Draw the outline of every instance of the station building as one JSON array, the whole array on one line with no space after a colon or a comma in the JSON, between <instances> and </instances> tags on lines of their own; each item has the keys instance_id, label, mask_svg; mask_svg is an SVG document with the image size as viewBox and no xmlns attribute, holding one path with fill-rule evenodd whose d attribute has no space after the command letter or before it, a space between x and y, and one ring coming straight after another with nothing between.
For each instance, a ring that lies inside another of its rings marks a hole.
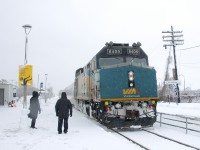
<instances>
[{"instance_id":1,"label":"station building","mask_svg":"<svg viewBox=\"0 0 200 150\"><path fill-rule=\"evenodd\" d=\"M5 105L6 105L11 101L13 100L13 85L8 83L0 83L0 106Z\"/></svg>"}]
</instances>

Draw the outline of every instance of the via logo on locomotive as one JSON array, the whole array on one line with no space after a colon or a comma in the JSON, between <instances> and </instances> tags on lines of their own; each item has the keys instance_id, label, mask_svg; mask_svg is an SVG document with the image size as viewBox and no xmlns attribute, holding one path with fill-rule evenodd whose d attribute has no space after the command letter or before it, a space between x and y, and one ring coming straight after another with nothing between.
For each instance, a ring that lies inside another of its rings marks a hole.
<instances>
[{"instance_id":1,"label":"via logo on locomotive","mask_svg":"<svg viewBox=\"0 0 200 150\"><path fill-rule=\"evenodd\" d=\"M135 94L133 95L139 94L139 90L138 90L134 88L132 89L123 89L123 91L122 91L124 95L130 95Z\"/></svg>"}]
</instances>

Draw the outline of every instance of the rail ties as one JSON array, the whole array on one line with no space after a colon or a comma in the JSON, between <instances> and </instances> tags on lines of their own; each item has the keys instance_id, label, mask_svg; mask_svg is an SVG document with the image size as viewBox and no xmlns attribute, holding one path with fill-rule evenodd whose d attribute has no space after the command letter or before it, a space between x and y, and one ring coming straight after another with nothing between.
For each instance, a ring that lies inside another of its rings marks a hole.
<instances>
[{"instance_id":1,"label":"rail ties","mask_svg":"<svg viewBox=\"0 0 200 150\"><path fill-rule=\"evenodd\" d=\"M153 132L149 131L145 129L140 129L144 131L155 135L168 140L179 144L184 146L198 150L200 150L200 148L195 147L181 142L176 140L172 139L169 138ZM116 133L130 141L135 144L146 150L150 150L150 149L133 140L134 139L131 139L117 131L113 129L109 129Z\"/></svg>"},{"instance_id":2,"label":"rail ties","mask_svg":"<svg viewBox=\"0 0 200 150\"><path fill-rule=\"evenodd\" d=\"M109 129L111 130L123 137L135 144L146 150L150 150L150 149L146 147L135 141L131 139L120 133L113 129Z\"/></svg>"},{"instance_id":3,"label":"rail ties","mask_svg":"<svg viewBox=\"0 0 200 150\"><path fill-rule=\"evenodd\" d=\"M169 138L156 133L149 131L145 129L140 129L142 130L155 135L168 140L172 141L181 145L183 145L187 147L194 148L192 149L200 150L200 148L195 147L181 142L179 141L175 141L177 140L171 139Z\"/></svg>"}]
</instances>

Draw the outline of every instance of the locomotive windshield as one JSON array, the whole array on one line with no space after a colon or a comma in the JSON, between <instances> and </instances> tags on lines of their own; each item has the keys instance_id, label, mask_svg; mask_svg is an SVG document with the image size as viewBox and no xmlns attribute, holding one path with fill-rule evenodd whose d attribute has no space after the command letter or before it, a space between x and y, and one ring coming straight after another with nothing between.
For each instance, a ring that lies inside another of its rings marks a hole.
<instances>
[{"instance_id":1,"label":"locomotive windshield","mask_svg":"<svg viewBox=\"0 0 200 150\"><path fill-rule=\"evenodd\" d=\"M107 46L102 49L97 55L97 67L99 68L103 68L119 66L126 66L130 65L134 66L147 67L148 65L148 57L142 49L138 46L133 47L125 45L116 45L116 44L113 46Z\"/></svg>"},{"instance_id":2,"label":"locomotive windshield","mask_svg":"<svg viewBox=\"0 0 200 150\"><path fill-rule=\"evenodd\" d=\"M102 68L103 68L111 66L124 66L128 65L139 66L143 67L147 66L147 62L145 58L141 58L125 57L108 57L106 58L99 58L99 67Z\"/></svg>"}]
</instances>

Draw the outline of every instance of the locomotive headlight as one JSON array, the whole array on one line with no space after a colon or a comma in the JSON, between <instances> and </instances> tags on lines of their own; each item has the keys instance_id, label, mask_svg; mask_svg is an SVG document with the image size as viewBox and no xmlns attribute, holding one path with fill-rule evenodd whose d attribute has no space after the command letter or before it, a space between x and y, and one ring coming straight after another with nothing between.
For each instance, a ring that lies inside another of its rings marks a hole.
<instances>
[{"instance_id":1,"label":"locomotive headlight","mask_svg":"<svg viewBox=\"0 0 200 150\"><path fill-rule=\"evenodd\" d=\"M134 86L134 72L133 71L129 71L128 74L128 86L131 88L135 87Z\"/></svg>"},{"instance_id":2,"label":"locomotive headlight","mask_svg":"<svg viewBox=\"0 0 200 150\"><path fill-rule=\"evenodd\" d=\"M134 72L133 71L129 71L128 75L129 74L131 76L133 76Z\"/></svg>"},{"instance_id":3,"label":"locomotive headlight","mask_svg":"<svg viewBox=\"0 0 200 150\"><path fill-rule=\"evenodd\" d=\"M134 80L134 72L133 71L129 71L128 76L129 74L129 80L132 81Z\"/></svg>"},{"instance_id":4,"label":"locomotive headlight","mask_svg":"<svg viewBox=\"0 0 200 150\"><path fill-rule=\"evenodd\" d=\"M135 79L133 77L129 77L129 80L132 81Z\"/></svg>"},{"instance_id":5,"label":"locomotive headlight","mask_svg":"<svg viewBox=\"0 0 200 150\"><path fill-rule=\"evenodd\" d=\"M132 87L135 85L132 83L130 83L129 86Z\"/></svg>"}]
</instances>

